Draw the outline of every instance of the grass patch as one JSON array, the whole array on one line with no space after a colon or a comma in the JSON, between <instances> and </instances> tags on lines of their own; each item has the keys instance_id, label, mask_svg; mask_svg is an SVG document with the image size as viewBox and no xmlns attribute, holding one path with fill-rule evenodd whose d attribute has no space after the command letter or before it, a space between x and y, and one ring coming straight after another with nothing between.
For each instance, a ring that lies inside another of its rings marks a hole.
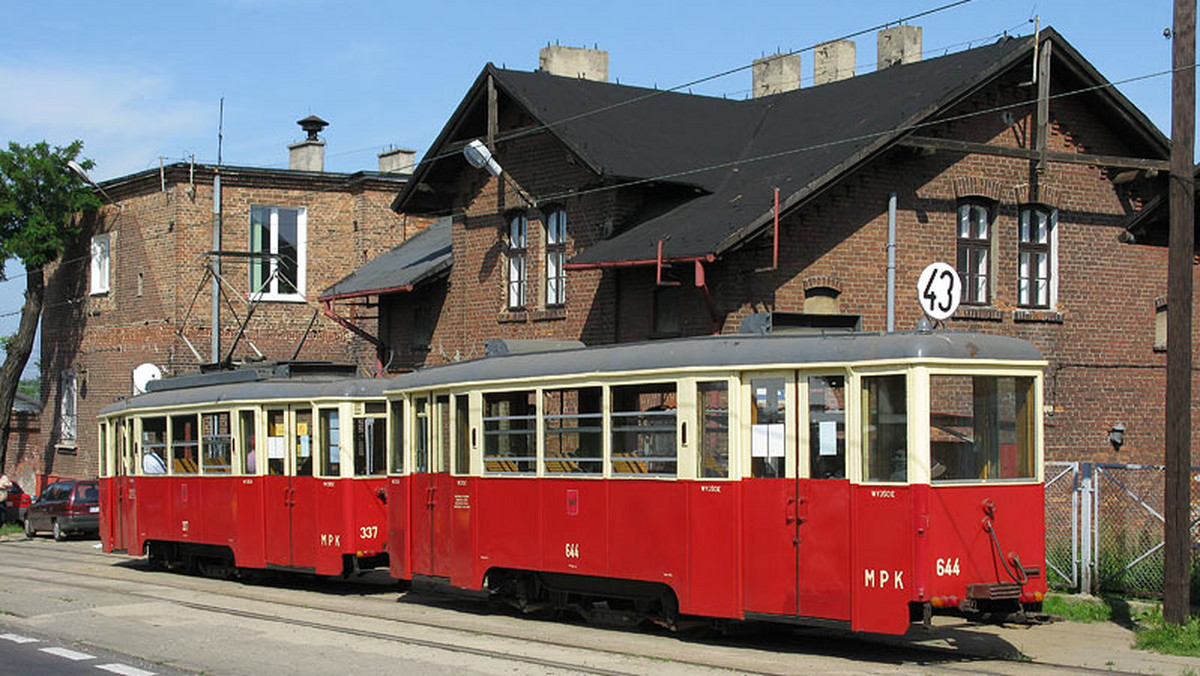
<instances>
[{"instance_id":1,"label":"grass patch","mask_svg":"<svg viewBox=\"0 0 1200 676\"><path fill-rule=\"evenodd\" d=\"M1138 618L1141 628L1137 631L1134 648L1167 654L1200 657L1200 618L1191 617L1187 624L1179 626L1167 623L1162 617L1161 607L1156 605Z\"/></svg>"},{"instance_id":2,"label":"grass patch","mask_svg":"<svg viewBox=\"0 0 1200 676\"><path fill-rule=\"evenodd\" d=\"M1087 623L1108 622L1119 618L1120 614L1115 606L1120 606L1112 600L1098 597L1084 596L1075 596L1051 593L1047 595L1043 603L1043 611L1052 615L1060 617L1068 621Z\"/></svg>"},{"instance_id":3,"label":"grass patch","mask_svg":"<svg viewBox=\"0 0 1200 676\"><path fill-rule=\"evenodd\" d=\"M20 534L24 533L21 525L14 523L6 523L2 526L0 526L0 536Z\"/></svg>"}]
</instances>

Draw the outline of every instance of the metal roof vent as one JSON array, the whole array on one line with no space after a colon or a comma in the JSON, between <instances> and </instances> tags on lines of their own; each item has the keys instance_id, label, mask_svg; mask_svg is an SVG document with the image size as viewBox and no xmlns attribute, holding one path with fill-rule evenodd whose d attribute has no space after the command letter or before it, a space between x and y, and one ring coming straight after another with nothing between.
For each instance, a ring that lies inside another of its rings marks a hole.
<instances>
[{"instance_id":1,"label":"metal roof vent","mask_svg":"<svg viewBox=\"0 0 1200 676\"><path fill-rule=\"evenodd\" d=\"M314 115L311 115L296 122L307 134L307 141L318 141L318 135L329 123Z\"/></svg>"}]
</instances>

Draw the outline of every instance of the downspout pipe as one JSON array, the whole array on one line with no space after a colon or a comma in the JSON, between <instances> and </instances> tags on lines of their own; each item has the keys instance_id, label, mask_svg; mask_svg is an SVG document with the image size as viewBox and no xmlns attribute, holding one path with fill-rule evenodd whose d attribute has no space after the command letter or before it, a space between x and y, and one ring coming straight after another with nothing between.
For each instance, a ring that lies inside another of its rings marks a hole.
<instances>
[{"instance_id":1,"label":"downspout pipe","mask_svg":"<svg viewBox=\"0 0 1200 676\"><path fill-rule=\"evenodd\" d=\"M895 295L896 267L896 252L897 242L896 227L897 191L892 191L889 196L888 207L887 271L887 308L886 329L889 333L895 331L895 307L896 299Z\"/></svg>"}]
</instances>

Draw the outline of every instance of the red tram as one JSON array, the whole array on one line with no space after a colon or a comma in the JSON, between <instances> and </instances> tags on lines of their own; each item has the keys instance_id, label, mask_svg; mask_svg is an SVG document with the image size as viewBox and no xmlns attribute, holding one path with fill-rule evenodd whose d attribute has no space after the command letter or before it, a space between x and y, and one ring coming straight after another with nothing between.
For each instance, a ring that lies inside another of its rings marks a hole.
<instances>
[{"instance_id":1,"label":"red tram","mask_svg":"<svg viewBox=\"0 0 1200 676\"><path fill-rule=\"evenodd\" d=\"M386 565L386 402L383 395L385 381L353 378L353 370L322 364L292 363L153 381L150 391L104 408L100 416L101 536L104 550L148 554L151 561L173 567L197 567L208 573L228 574L238 569L274 569L332 575Z\"/></svg>"},{"instance_id":2,"label":"red tram","mask_svg":"<svg viewBox=\"0 0 1200 676\"><path fill-rule=\"evenodd\" d=\"M571 607L586 612L637 612L671 625L679 615L829 624L858 631L897 633L939 611L1008 612L1039 608L1045 591L1042 468L1042 357L1031 344L1016 339L968 333L925 332L898 334L725 336L490 357L402 375L387 384L390 427L387 535L391 574L398 579L430 578L507 597L522 608Z\"/></svg>"}]
</instances>

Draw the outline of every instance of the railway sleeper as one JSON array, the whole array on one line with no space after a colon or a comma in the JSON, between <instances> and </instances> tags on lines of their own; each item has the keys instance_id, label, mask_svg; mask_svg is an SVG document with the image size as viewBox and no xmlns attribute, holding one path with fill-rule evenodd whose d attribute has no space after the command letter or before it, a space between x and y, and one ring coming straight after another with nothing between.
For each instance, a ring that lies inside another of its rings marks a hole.
<instances>
[{"instance_id":1,"label":"railway sleeper","mask_svg":"<svg viewBox=\"0 0 1200 676\"><path fill-rule=\"evenodd\" d=\"M489 571L485 583L490 594L504 601L521 612L530 613L548 609L574 612L590 623L630 627L649 621L672 630L679 628L678 602L673 590L667 585L642 581L556 573L504 569Z\"/></svg>"}]
</instances>

